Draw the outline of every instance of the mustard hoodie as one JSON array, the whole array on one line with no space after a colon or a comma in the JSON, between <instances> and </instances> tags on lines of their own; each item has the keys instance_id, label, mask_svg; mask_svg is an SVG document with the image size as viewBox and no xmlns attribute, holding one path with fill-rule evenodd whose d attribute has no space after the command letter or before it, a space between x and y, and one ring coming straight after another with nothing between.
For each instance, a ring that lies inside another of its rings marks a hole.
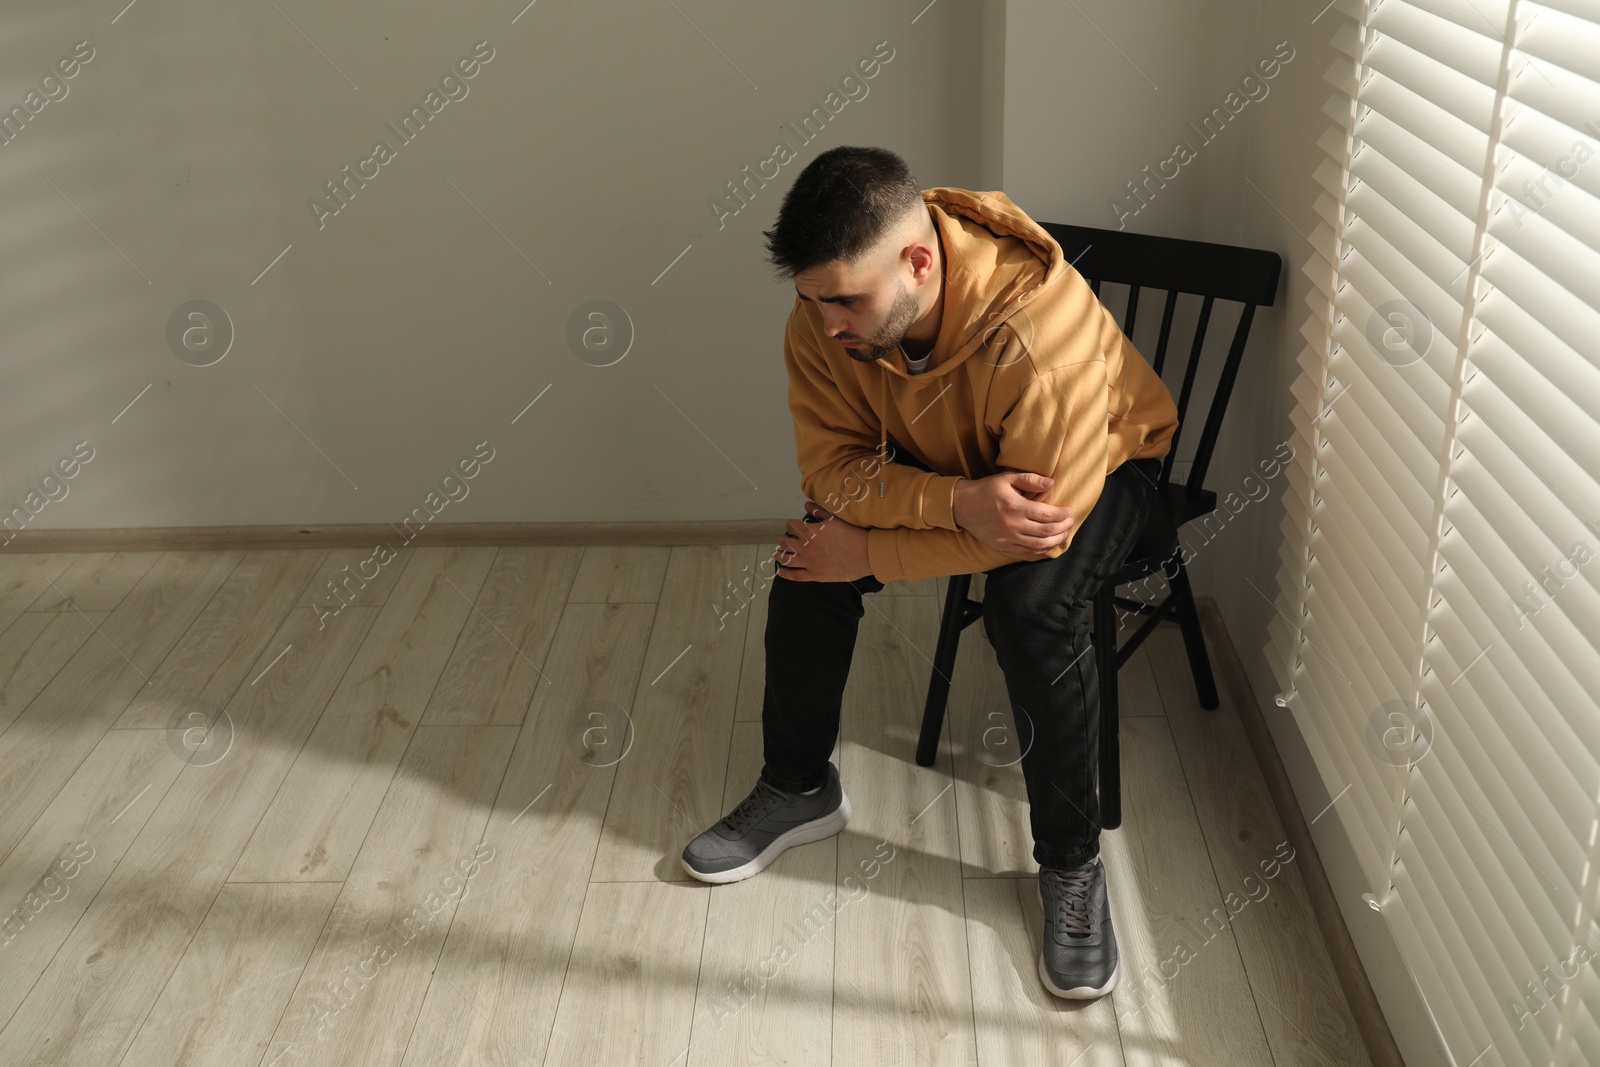
<instances>
[{"instance_id":1,"label":"mustard hoodie","mask_svg":"<svg viewBox=\"0 0 1600 1067\"><path fill-rule=\"evenodd\" d=\"M1068 548L1102 492L1105 476L1127 459L1164 457L1179 423L1172 395L1051 237L1003 193L937 187L921 192L942 240L945 274L941 325L925 371L911 375L898 350L872 363L858 362L825 333L820 307L797 296L785 328L784 354L802 487L807 496L847 522L867 528L870 566L879 582L973 573L1024 560L1055 558ZM1032 497L1071 508L1073 523L1066 541L1046 551L1014 555L994 550L954 523L953 490L959 479L980 479L1004 470L1045 474L1055 479L1051 488ZM893 462L889 439L930 467L929 471Z\"/></svg>"}]
</instances>

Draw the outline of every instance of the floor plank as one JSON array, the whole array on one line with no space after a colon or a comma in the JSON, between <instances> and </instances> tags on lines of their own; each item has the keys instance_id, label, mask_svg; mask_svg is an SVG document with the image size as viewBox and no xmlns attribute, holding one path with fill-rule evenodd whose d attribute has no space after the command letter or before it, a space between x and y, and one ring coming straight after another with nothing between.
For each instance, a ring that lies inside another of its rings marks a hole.
<instances>
[{"instance_id":1,"label":"floor plank","mask_svg":"<svg viewBox=\"0 0 1600 1067\"><path fill-rule=\"evenodd\" d=\"M551 1041L544 1064L602 1064L679 1065L690 1048L690 1029L695 997L695 973L705 931L709 885L654 882L590 883Z\"/></svg>"},{"instance_id":2,"label":"floor plank","mask_svg":"<svg viewBox=\"0 0 1600 1067\"><path fill-rule=\"evenodd\" d=\"M234 733L223 758L203 765L169 750L159 769L178 772L112 874L0 1035L0 1063L22 1063L46 1056L59 1063L106 1063L108 1047L125 1052L207 913L303 741L372 621L373 609L354 609L343 627L318 630L310 609L294 609L276 637L297 645L305 654L281 662L255 685L244 684L225 710ZM163 739L164 731L124 731Z\"/></svg>"},{"instance_id":3,"label":"floor plank","mask_svg":"<svg viewBox=\"0 0 1600 1067\"><path fill-rule=\"evenodd\" d=\"M851 825L840 838L836 889L843 901L836 922L833 1059L836 1064L927 1065L970 1064L976 1057L957 825L949 745L943 745L933 768L921 768L911 758L921 705L912 683L927 665L907 647L931 648L939 617L931 597L873 597L861 625L842 718L841 775L854 806Z\"/></svg>"},{"instance_id":4,"label":"floor plank","mask_svg":"<svg viewBox=\"0 0 1600 1067\"><path fill-rule=\"evenodd\" d=\"M241 552L177 552L160 554L133 589L99 625L95 640L87 640L0 737L0 847L0 858L9 853L178 642L242 558Z\"/></svg>"},{"instance_id":5,"label":"floor plank","mask_svg":"<svg viewBox=\"0 0 1600 1067\"><path fill-rule=\"evenodd\" d=\"M0 733L4 732L86 642L95 636L95 627L103 623L109 612L98 611L80 614L76 612L59 613L33 612L21 614L11 625L0 631Z\"/></svg>"},{"instance_id":6,"label":"floor plank","mask_svg":"<svg viewBox=\"0 0 1600 1067\"><path fill-rule=\"evenodd\" d=\"M263 820L232 877L233 881L298 881L341 880L348 873L433 689L473 606L461 595L475 596L493 559L493 548L416 548L392 594L381 608L361 649L273 800L276 817ZM347 624L344 615L326 623L329 630Z\"/></svg>"},{"instance_id":7,"label":"floor plank","mask_svg":"<svg viewBox=\"0 0 1600 1067\"><path fill-rule=\"evenodd\" d=\"M568 603L657 603L673 552L672 548L658 547L589 545L583 548L583 558L568 598Z\"/></svg>"},{"instance_id":8,"label":"floor plank","mask_svg":"<svg viewBox=\"0 0 1600 1067\"><path fill-rule=\"evenodd\" d=\"M737 617L744 617L745 642L742 668L740 672L735 720L760 722L765 690L765 633L771 584L780 579L773 573L772 558L779 545L775 541L754 546L754 556L741 566L739 574L718 601L715 611L721 626L732 625Z\"/></svg>"},{"instance_id":9,"label":"floor plank","mask_svg":"<svg viewBox=\"0 0 1600 1067\"><path fill-rule=\"evenodd\" d=\"M224 885L119 1067L178 1067L182 1064L260 1063L264 1058L273 1032L341 887L333 883Z\"/></svg>"},{"instance_id":10,"label":"floor plank","mask_svg":"<svg viewBox=\"0 0 1600 1067\"><path fill-rule=\"evenodd\" d=\"M521 729L483 838L497 855L459 902L405 1061L418 1067L536 1064L552 1033L618 760L649 758L634 745L625 709L633 697L654 613L653 605L620 602L568 605L546 665L552 684L541 687Z\"/></svg>"},{"instance_id":11,"label":"floor plank","mask_svg":"<svg viewBox=\"0 0 1600 1067\"><path fill-rule=\"evenodd\" d=\"M338 547L323 551L314 575L301 592L295 606L313 608L325 626L347 606L375 607L385 603L409 560L409 555L402 546L381 553L377 543L369 547ZM387 552L396 553L391 559ZM392 542L401 541L397 535Z\"/></svg>"},{"instance_id":12,"label":"floor plank","mask_svg":"<svg viewBox=\"0 0 1600 1067\"><path fill-rule=\"evenodd\" d=\"M202 713L212 715L251 677L246 673L262 656L271 637L289 613L297 593L309 579L317 562L317 555L300 550L266 550L248 552L116 722L116 728L185 729L196 705L213 705Z\"/></svg>"},{"instance_id":13,"label":"floor plank","mask_svg":"<svg viewBox=\"0 0 1600 1067\"><path fill-rule=\"evenodd\" d=\"M0 906L6 909L0 932L0 1025L10 1019L110 876L179 770L163 735L152 731L108 731L0 867Z\"/></svg>"},{"instance_id":14,"label":"floor plank","mask_svg":"<svg viewBox=\"0 0 1600 1067\"><path fill-rule=\"evenodd\" d=\"M70 552L46 553L30 553L7 551L0 553L0 634L24 613L30 610L44 592L49 591L52 580L59 587L62 576L78 558L78 554Z\"/></svg>"},{"instance_id":15,"label":"floor plank","mask_svg":"<svg viewBox=\"0 0 1600 1067\"><path fill-rule=\"evenodd\" d=\"M1206 924L1210 915L1225 907L1170 730L1163 718L1133 717L1122 723L1122 745L1127 772L1123 781L1124 824L1101 835L1101 852L1123 971L1113 994L1126 1062L1132 1067L1162 1067L1178 1060L1194 1067L1272 1067L1272 1061L1231 927Z\"/></svg>"},{"instance_id":16,"label":"floor plank","mask_svg":"<svg viewBox=\"0 0 1600 1067\"><path fill-rule=\"evenodd\" d=\"M528 547L499 549L453 652L422 716L423 725L521 725L537 685L551 684L541 673L582 557L581 548Z\"/></svg>"},{"instance_id":17,"label":"floor plank","mask_svg":"<svg viewBox=\"0 0 1600 1067\"><path fill-rule=\"evenodd\" d=\"M1217 710L1201 709L1179 630L1161 627L1149 645L1168 719L1226 905L1217 920L1229 919L1268 1038L1279 1062L1329 1062L1356 1067L1371 1063L1321 937L1305 936L1317 922L1293 853L1255 760L1237 709L1224 700Z\"/></svg>"},{"instance_id":18,"label":"floor plank","mask_svg":"<svg viewBox=\"0 0 1600 1067\"><path fill-rule=\"evenodd\" d=\"M748 559L747 546L684 546L673 549L631 713L636 741L650 756L620 762L592 877L597 881L651 880L690 881L678 860L685 842L719 818L744 640L743 624L721 627L704 605Z\"/></svg>"},{"instance_id":19,"label":"floor plank","mask_svg":"<svg viewBox=\"0 0 1600 1067\"><path fill-rule=\"evenodd\" d=\"M1165 707L1156 684L1154 670L1149 657L1149 642L1160 632L1178 630L1177 623L1164 622L1156 627L1149 638L1131 654L1119 672L1119 714L1124 717L1148 715L1153 716L1165 716ZM1126 640L1128 635L1124 633L1118 640Z\"/></svg>"},{"instance_id":20,"label":"floor plank","mask_svg":"<svg viewBox=\"0 0 1600 1067\"><path fill-rule=\"evenodd\" d=\"M401 1063L459 898L497 857L497 850L485 841L486 818L498 792L516 731L513 727L420 727L397 772L273 1038L270 1052L276 1056L287 1045L296 1064L366 1067Z\"/></svg>"},{"instance_id":21,"label":"floor plank","mask_svg":"<svg viewBox=\"0 0 1600 1067\"><path fill-rule=\"evenodd\" d=\"M162 553L158 552L85 553L76 556L68 567L48 583L29 607L29 611L51 611L74 610L85 612L114 610L154 567Z\"/></svg>"}]
</instances>

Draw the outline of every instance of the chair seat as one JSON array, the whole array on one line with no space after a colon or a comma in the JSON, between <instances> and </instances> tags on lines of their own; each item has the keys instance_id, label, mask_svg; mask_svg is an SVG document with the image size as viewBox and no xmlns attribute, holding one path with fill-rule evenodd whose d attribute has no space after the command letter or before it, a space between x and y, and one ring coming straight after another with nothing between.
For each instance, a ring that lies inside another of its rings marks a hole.
<instances>
[{"instance_id":1,"label":"chair seat","mask_svg":"<svg viewBox=\"0 0 1600 1067\"><path fill-rule=\"evenodd\" d=\"M1172 556L1178 545L1178 529L1186 523L1214 511L1216 507L1216 494L1208 489L1191 493L1185 485L1170 483L1160 487L1143 530L1116 576L1115 585L1137 580L1161 568Z\"/></svg>"}]
</instances>

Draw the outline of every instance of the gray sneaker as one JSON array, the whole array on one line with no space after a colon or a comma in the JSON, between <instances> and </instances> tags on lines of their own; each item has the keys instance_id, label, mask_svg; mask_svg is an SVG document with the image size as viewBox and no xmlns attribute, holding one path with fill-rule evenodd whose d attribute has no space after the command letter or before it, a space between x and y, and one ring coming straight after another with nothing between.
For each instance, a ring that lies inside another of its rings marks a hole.
<instances>
[{"instance_id":1,"label":"gray sneaker","mask_svg":"<svg viewBox=\"0 0 1600 1067\"><path fill-rule=\"evenodd\" d=\"M824 839L845 828L852 810L841 786L837 768L829 761L826 782L812 795L786 792L759 778L752 792L724 818L690 842L682 852L682 864L688 873L702 881L721 884L741 880L760 872L789 847Z\"/></svg>"},{"instance_id":2,"label":"gray sneaker","mask_svg":"<svg viewBox=\"0 0 1600 1067\"><path fill-rule=\"evenodd\" d=\"M1039 888L1044 917L1043 943L1038 964L1039 975L1046 988L1057 997L1082 1000L1093 999L1112 991L1120 975L1119 953L1112 925L1103 864L1098 857L1073 871L1045 867L1040 870Z\"/></svg>"}]
</instances>

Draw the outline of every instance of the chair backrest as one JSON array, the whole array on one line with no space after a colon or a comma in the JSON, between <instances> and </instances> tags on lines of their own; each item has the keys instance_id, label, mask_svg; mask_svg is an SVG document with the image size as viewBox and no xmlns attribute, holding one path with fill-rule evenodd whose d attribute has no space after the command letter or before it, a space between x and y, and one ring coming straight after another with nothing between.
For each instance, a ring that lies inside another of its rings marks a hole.
<instances>
[{"instance_id":1,"label":"chair backrest","mask_svg":"<svg viewBox=\"0 0 1600 1067\"><path fill-rule=\"evenodd\" d=\"M1158 376L1163 371L1179 293L1203 298L1176 403L1180 425L1162 465L1160 485L1168 485L1177 451L1215 300L1243 303L1243 309L1215 389L1185 485L1191 494L1201 490L1257 306L1274 305L1282 259L1271 251L1043 221L1042 226L1057 240L1066 258L1099 295L1102 281L1130 286L1122 328L1131 340L1142 288L1167 292L1158 339L1151 363Z\"/></svg>"}]
</instances>

